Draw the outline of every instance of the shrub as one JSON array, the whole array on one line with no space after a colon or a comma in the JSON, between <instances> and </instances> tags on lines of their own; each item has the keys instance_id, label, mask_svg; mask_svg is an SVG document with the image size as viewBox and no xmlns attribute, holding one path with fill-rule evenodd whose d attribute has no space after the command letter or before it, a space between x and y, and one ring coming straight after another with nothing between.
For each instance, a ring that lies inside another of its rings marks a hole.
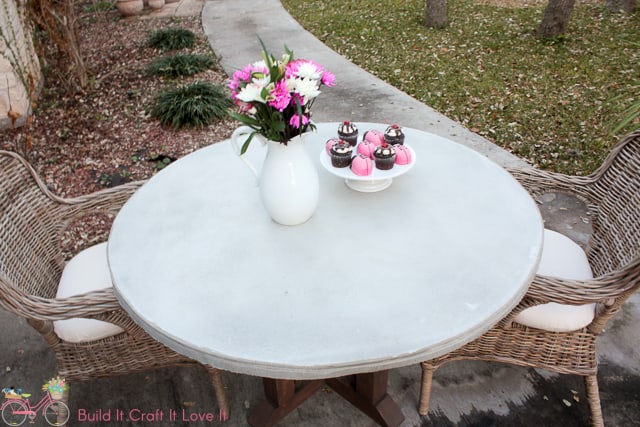
<instances>
[{"instance_id":1,"label":"shrub","mask_svg":"<svg viewBox=\"0 0 640 427\"><path fill-rule=\"evenodd\" d=\"M146 73L154 75L160 75L172 78L183 76L190 76L212 67L214 63L213 59L206 55L184 54L177 54L156 59L146 67Z\"/></svg>"},{"instance_id":2,"label":"shrub","mask_svg":"<svg viewBox=\"0 0 640 427\"><path fill-rule=\"evenodd\" d=\"M150 112L151 116L158 119L164 125L170 126L176 129L186 127L203 127L227 116L227 110L231 107L232 102L225 88L221 85L216 85L206 82L196 82L181 87L164 90L157 95Z\"/></svg>"},{"instance_id":3,"label":"shrub","mask_svg":"<svg viewBox=\"0 0 640 427\"><path fill-rule=\"evenodd\" d=\"M162 51L176 50L193 47L196 37L192 31L182 28L168 28L155 31L148 37L148 46L159 49Z\"/></svg>"}]
</instances>

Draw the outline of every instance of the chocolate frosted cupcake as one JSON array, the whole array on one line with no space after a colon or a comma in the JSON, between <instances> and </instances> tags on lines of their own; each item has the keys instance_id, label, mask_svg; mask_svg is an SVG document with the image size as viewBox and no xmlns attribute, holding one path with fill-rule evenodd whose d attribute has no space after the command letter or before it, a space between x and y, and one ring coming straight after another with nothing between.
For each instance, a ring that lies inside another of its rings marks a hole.
<instances>
[{"instance_id":1,"label":"chocolate frosted cupcake","mask_svg":"<svg viewBox=\"0 0 640 427\"><path fill-rule=\"evenodd\" d=\"M374 152L373 156L375 161L375 165L377 169L384 170L388 170L394 167L395 160L396 154L394 148L390 145L386 143L382 143Z\"/></svg>"},{"instance_id":2,"label":"chocolate frosted cupcake","mask_svg":"<svg viewBox=\"0 0 640 427\"><path fill-rule=\"evenodd\" d=\"M391 145L400 144L400 145L404 144L405 135L404 134L401 127L400 128L397 124L393 124L386 129L384 133L384 141Z\"/></svg>"},{"instance_id":3,"label":"chocolate frosted cupcake","mask_svg":"<svg viewBox=\"0 0 640 427\"><path fill-rule=\"evenodd\" d=\"M325 144L327 155L331 156L331 152L330 151L333 146L334 145L339 142L340 142L340 139L336 138L332 138L328 140L327 141Z\"/></svg>"},{"instance_id":4,"label":"chocolate frosted cupcake","mask_svg":"<svg viewBox=\"0 0 640 427\"><path fill-rule=\"evenodd\" d=\"M338 126L338 136L343 140L348 142L351 146L355 146L357 144L358 134L358 130L357 126L353 123L348 121L344 121L343 123Z\"/></svg>"},{"instance_id":5,"label":"chocolate frosted cupcake","mask_svg":"<svg viewBox=\"0 0 640 427\"><path fill-rule=\"evenodd\" d=\"M338 168L342 168L350 166L353 151L353 147L347 142L341 140L333 145L330 150L330 154L332 166Z\"/></svg>"}]
</instances>

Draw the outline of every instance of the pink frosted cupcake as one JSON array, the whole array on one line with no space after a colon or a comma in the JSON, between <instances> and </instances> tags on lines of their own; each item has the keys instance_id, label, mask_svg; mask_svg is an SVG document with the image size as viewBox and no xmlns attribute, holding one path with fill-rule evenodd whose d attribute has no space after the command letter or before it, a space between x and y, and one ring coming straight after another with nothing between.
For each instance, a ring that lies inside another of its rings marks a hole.
<instances>
[{"instance_id":1,"label":"pink frosted cupcake","mask_svg":"<svg viewBox=\"0 0 640 427\"><path fill-rule=\"evenodd\" d=\"M393 146L395 150L396 154L395 160L395 164L400 165L407 165L411 163L412 159L411 152L408 147L404 145L397 144Z\"/></svg>"},{"instance_id":2,"label":"pink frosted cupcake","mask_svg":"<svg viewBox=\"0 0 640 427\"><path fill-rule=\"evenodd\" d=\"M381 145L384 141L384 136L383 132L376 130L369 130L365 132L362 139L371 142L377 146Z\"/></svg>"},{"instance_id":3,"label":"pink frosted cupcake","mask_svg":"<svg viewBox=\"0 0 640 427\"><path fill-rule=\"evenodd\" d=\"M369 141L365 140L362 140L358 145L357 149L357 153L358 153L370 158L373 158L373 154L377 146L373 143Z\"/></svg>"},{"instance_id":4,"label":"pink frosted cupcake","mask_svg":"<svg viewBox=\"0 0 640 427\"><path fill-rule=\"evenodd\" d=\"M362 176L367 176L372 174L373 168L373 163L372 159L368 157L361 154L357 154L352 160L351 165L351 170L355 175Z\"/></svg>"},{"instance_id":5,"label":"pink frosted cupcake","mask_svg":"<svg viewBox=\"0 0 640 427\"><path fill-rule=\"evenodd\" d=\"M330 155L331 149L336 143L340 142L341 141L337 138L330 138L326 143L326 151L328 155Z\"/></svg>"}]
</instances>

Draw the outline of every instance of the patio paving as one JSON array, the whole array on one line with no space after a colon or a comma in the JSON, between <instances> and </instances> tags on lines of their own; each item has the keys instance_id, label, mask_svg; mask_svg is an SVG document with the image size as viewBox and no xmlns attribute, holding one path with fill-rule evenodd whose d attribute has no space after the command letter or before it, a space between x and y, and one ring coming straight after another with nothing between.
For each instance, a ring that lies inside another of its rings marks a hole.
<instances>
[{"instance_id":1,"label":"patio paving","mask_svg":"<svg viewBox=\"0 0 640 427\"><path fill-rule=\"evenodd\" d=\"M521 161L493 144L360 69L329 49L300 27L282 8L279 0L181 0L152 15L202 14L203 26L213 48L228 72L259 58L258 33L274 52L286 43L301 57L313 58L338 75L340 85L327 91L314 109L316 121L338 121L342 120L396 122L451 138L476 150L504 166L523 165ZM420 374L419 365L393 370L390 375L389 393L399 404L406 418L402 426L588 426L589 414L583 383L579 377L552 374L544 371L482 362L455 362L441 368L435 375L430 414L424 418L417 414ZM218 425L221 421L199 422L182 421L203 413L216 413L215 396L206 376L195 368L161 370L128 376L72 384L69 403L72 413L69 425L132 425L141 426ZM600 339L598 348L600 392L606 425L624 427L638 424L640 417L640 336L640 294L631 298ZM40 336L23 321L0 309L0 387L15 386L38 397L42 383L56 373L54 356ZM280 426L374 426L373 422L333 392L328 390L316 394L282 421ZM548 195L540 206L547 227L565 233L581 244L588 238L589 220L581 203L568 197ZM231 427L247 425L246 416L263 394L260 378L225 372L223 376L230 404L231 417L225 424ZM114 422L115 411L120 411L147 420L127 423ZM33 425L46 425L40 416ZM177 417L169 420L170 411L176 411Z\"/></svg>"}]
</instances>

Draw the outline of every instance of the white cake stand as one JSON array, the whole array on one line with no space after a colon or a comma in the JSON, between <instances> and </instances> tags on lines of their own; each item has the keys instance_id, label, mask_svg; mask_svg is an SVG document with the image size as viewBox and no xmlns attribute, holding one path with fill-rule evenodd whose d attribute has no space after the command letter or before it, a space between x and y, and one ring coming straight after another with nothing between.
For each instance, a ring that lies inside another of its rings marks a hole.
<instances>
[{"instance_id":1,"label":"white cake stand","mask_svg":"<svg viewBox=\"0 0 640 427\"><path fill-rule=\"evenodd\" d=\"M364 192L374 192L381 191L389 187L392 183L393 178L403 175L411 169L416 164L416 155L413 149L405 144L405 147L410 149L412 160L408 165L395 165L389 170L381 170L374 167L371 175L365 176L360 176L353 173L349 167L339 168L332 166L330 157L324 148L320 154L320 162L326 170L335 175L344 179L347 186L355 191Z\"/></svg>"}]
</instances>

